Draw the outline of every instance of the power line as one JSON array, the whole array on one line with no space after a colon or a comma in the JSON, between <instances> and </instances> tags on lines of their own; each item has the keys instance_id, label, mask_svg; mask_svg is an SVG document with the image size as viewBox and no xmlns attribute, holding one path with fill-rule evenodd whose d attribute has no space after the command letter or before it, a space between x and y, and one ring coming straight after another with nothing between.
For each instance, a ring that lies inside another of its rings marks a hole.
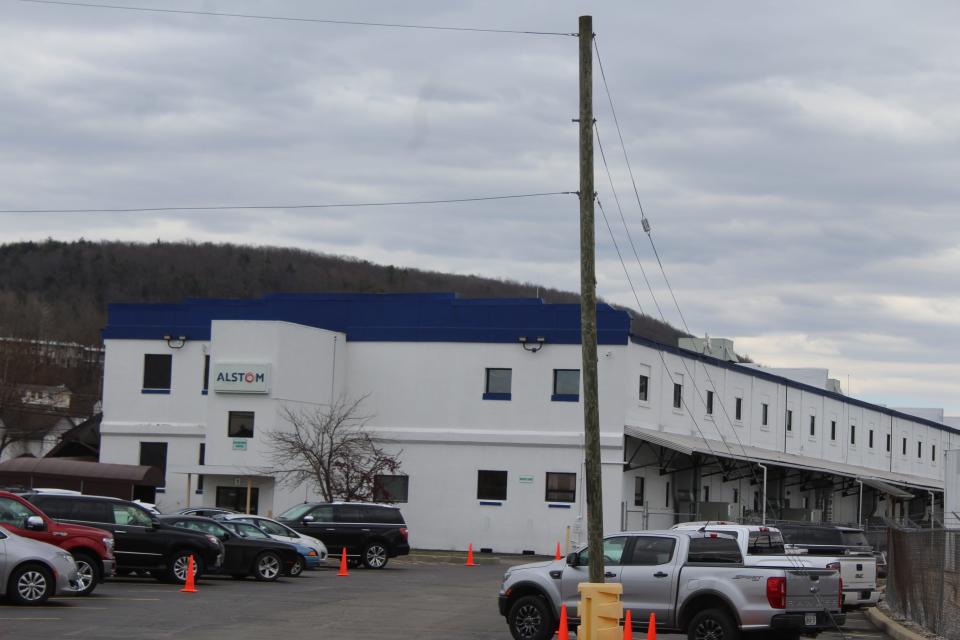
<instances>
[{"instance_id":1,"label":"power line","mask_svg":"<svg viewBox=\"0 0 960 640\"><path fill-rule=\"evenodd\" d=\"M390 23L298 17L232 13L194 10L142 7L134 6L79 2L64 0L17 0L28 3L77 7L155 13L195 15L278 21L391 28L427 30L527 35L578 36L577 33L467 27Z\"/></svg>"},{"instance_id":2,"label":"power line","mask_svg":"<svg viewBox=\"0 0 960 640\"><path fill-rule=\"evenodd\" d=\"M476 202L541 197L560 195L576 195L576 191L562 191L558 192L547 192L445 199L410 201L398 201L350 203L276 205L227 205L205 206L151 207L116 208L88 208L0 210L0 214L47 214L70 213L126 213L149 212L204 211L251 210L312 209L375 207L440 204Z\"/></svg>"}]
</instances>

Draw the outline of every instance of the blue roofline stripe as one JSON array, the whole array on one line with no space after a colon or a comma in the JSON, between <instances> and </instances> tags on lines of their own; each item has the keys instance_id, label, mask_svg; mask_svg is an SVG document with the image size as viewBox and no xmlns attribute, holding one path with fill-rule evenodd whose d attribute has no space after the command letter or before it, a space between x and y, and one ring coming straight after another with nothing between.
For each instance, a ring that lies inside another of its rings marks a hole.
<instances>
[{"instance_id":1,"label":"blue roofline stripe","mask_svg":"<svg viewBox=\"0 0 960 640\"><path fill-rule=\"evenodd\" d=\"M759 378L795 389L811 393L864 408L893 417L932 427L951 433L960 434L960 430L925 418L914 416L885 407L809 385L758 369L743 367L733 363L696 352L656 342L652 340L631 334L630 338L631 342L683 357L693 359L742 374Z\"/></svg>"}]
</instances>

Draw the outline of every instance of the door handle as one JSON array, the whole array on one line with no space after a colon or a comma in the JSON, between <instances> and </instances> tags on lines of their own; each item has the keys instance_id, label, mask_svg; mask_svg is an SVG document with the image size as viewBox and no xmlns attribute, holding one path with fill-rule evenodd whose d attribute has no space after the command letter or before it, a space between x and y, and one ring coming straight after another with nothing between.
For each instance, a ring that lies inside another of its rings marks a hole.
<instances>
[{"instance_id":1,"label":"door handle","mask_svg":"<svg viewBox=\"0 0 960 640\"><path fill-rule=\"evenodd\" d=\"M363 532L369 532L372 530L368 528L364 528L360 530Z\"/></svg>"},{"instance_id":2,"label":"door handle","mask_svg":"<svg viewBox=\"0 0 960 640\"><path fill-rule=\"evenodd\" d=\"M114 530L114 533L117 533L122 534L127 532L124 530Z\"/></svg>"},{"instance_id":3,"label":"door handle","mask_svg":"<svg viewBox=\"0 0 960 640\"><path fill-rule=\"evenodd\" d=\"M615 578L616 576L617 575L613 572L608 572L610 571L606 572L605 571L604 577L611 578Z\"/></svg>"},{"instance_id":4,"label":"door handle","mask_svg":"<svg viewBox=\"0 0 960 640\"><path fill-rule=\"evenodd\" d=\"M327 530L325 531L332 532L336 530L333 528L328 528L324 530Z\"/></svg>"},{"instance_id":5,"label":"door handle","mask_svg":"<svg viewBox=\"0 0 960 640\"><path fill-rule=\"evenodd\" d=\"M654 577L661 578L668 577L669 574L666 573L661 571L659 571L654 574Z\"/></svg>"}]
</instances>

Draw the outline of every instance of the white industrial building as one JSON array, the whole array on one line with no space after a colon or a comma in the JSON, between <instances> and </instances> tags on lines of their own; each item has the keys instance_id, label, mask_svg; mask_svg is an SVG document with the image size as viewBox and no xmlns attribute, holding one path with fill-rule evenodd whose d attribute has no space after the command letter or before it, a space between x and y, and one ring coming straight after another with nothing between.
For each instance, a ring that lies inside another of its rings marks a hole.
<instances>
[{"instance_id":1,"label":"white industrial building","mask_svg":"<svg viewBox=\"0 0 960 640\"><path fill-rule=\"evenodd\" d=\"M154 496L162 511L193 505L222 505L274 515L301 501L318 499L311 486L283 487L271 476L264 433L285 427L282 410L326 406L334 399L367 396L362 408L376 437L400 455L402 477L383 478L401 505L415 547L461 549L470 544L503 552L552 552L556 543L585 539L580 386L579 306L518 299L462 300L450 294L275 295L248 301L192 300L173 305L111 305L104 334L105 358L101 462L165 466L165 486ZM605 530L659 528L686 519L728 517L855 522L879 516L929 518L932 503L941 517L945 451L960 447L960 430L944 422L870 404L839 394L823 370L775 371L730 362L733 345L692 343L682 350L630 335L628 314L601 304L598 310L600 410Z\"/></svg>"}]
</instances>

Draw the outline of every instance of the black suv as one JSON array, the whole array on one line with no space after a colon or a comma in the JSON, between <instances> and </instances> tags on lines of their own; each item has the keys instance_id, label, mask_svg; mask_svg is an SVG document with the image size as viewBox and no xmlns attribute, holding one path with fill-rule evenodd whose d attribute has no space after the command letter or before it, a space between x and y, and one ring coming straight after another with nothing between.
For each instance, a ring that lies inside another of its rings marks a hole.
<instances>
[{"instance_id":1,"label":"black suv","mask_svg":"<svg viewBox=\"0 0 960 640\"><path fill-rule=\"evenodd\" d=\"M22 496L55 520L100 528L114 533L117 574L123 574L133 570L149 570L156 578L181 584L185 582L189 556L194 555L195 573L197 577L207 568L220 568L224 557L224 545L213 535L180 529L162 521L145 509L129 501L110 497L32 493L23 493Z\"/></svg>"},{"instance_id":2,"label":"black suv","mask_svg":"<svg viewBox=\"0 0 960 640\"><path fill-rule=\"evenodd\" d=\"M362 562L366 568L380 569L386 566L389 558L409 554L408 531L399 508L391 506L362 503L303 503L289 509L276 519L301 533L320 539L328 547L331 558L339 556L342 548L346 548L349 563L354 566Z\"/></svg>"}]
</instances>

